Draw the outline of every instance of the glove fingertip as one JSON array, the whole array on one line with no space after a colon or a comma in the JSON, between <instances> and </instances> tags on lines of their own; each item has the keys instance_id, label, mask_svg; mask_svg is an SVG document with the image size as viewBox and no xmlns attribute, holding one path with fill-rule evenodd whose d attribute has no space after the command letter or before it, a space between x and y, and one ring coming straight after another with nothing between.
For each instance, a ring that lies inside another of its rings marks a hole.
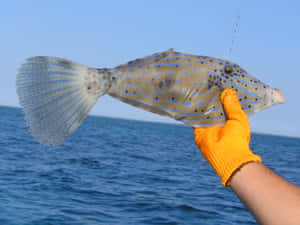
<instances>
[{"instance_id":1,"label":"glove fingertip","mask_svg":"<svg viewBox=\"0 0 300 225\"><path fill-rule=\"evenodd\" d=\"M247 117L244 111L243 110L237 95L236 91L233 89L226 89L226 90L222 92L221 99L222 103L223 103L226 114L228 118L229 119L239 119L237 120Z\"/></svg>"},{"instance_id":2,"label":"glove fingertip","mask_svg":"<svg viewBox=\"0 0 300 225\"><path fill-rule=\"evenodd\" d=\"M237 93L234 88L232 88L224 90L221 94L221 102L225 105L229 103L238 102L239 102L237 95Z\"/></svg>"}]
</instances>

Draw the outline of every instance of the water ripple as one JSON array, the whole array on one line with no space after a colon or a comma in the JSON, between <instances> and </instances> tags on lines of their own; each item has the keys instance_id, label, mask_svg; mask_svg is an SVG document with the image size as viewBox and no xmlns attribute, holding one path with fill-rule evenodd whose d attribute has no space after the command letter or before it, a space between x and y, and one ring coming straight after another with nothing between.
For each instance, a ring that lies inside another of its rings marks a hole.
<instances>
[{"instance_id":1,"label":"water ripple","mask_svg":"<svg viewBox=\"0 0 300 225\"><path fill-rule=\"evenodd\" d=\"M1 206L0 217L0 224L14 225L31 224L103 224L107 225L124 224L164 224L168 225L187 224L256 224L252 217L230 189L226 189L221 186L220 181L211 168L205 161L194 144L193 133L190 128L181 126L96 117L88 117L81 127L62 146L51 148L42 146L35 142L28 132L20 110L15 108L0 107L1 116L0 121L0 202ZM253 134L251 148L265 159L265 163L270 166L281 175L299 185L300 157L299 151L300 139Z\"/></svg>"}]
</instances>

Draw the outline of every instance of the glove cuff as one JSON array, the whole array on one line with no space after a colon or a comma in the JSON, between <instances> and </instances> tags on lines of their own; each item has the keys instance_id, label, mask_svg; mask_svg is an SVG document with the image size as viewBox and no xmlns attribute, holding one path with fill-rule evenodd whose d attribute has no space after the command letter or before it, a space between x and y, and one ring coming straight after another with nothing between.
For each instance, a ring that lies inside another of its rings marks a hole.
<instances>
[{"instance_id":1,"label":"glove cuff","mask_svg":"<svg viewBox=\"0 0 300 225\"><path fill-rule=\"evenodd\" d=\"M230 181L233 174L244 165L250 162L262 162L261 157L255 154L249 149L246 150L242 150L238 151L234 154L229 157L225 155L223 156L217 155L210 155L210 158L207 158L207 159L220 178L224 187L229 187L230 185Z\"/></svg>"}]
</instances>

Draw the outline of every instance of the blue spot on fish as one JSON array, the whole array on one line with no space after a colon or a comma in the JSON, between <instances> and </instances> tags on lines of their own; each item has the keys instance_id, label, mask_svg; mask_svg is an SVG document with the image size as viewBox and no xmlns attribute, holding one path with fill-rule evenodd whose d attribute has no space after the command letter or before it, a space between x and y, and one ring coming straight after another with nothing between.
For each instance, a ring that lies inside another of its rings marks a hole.
<instances>
[{"instance_id":1,"label":"blue spot on fish","mask_svg":"<svg viewBox=\"0 0 300 225\"><path fill-rule=\"evenodd\" d=\"M180 57L175 57L171 58L167 58L163 60L168 61L173 60L176 59L174 60L181 59L181 57Z\"/></svg>"},{"instance_id":2,"label":"blue spot on fish","mask_svg":"<svg viewBox=\"0 0 300 225\"><path fill-rule=\"evenodd\" d=\"M160 75L158 74L155 76L158 78L160 78Z\"/></svg>"},{"instance_id":3,"label":"blue spot on fish","mask_svg":"<svg viewBox=\"0 0 300 225\"><path fill-rule=\"evenodd\" d=\"M150 105L144 102L139 99L136 100L141 103L149 106Z\"/></svg>"},{"instance_id":4,"label":"blue spot on fish","mask_svg":"<svg viewBox=\"0 0 300 225\"><path fill-rule=\"evenodd\" d=\"M202 102L199 102L198 105L203 106L206 104Z\"/></svg>"},{"instance_id":5,"label":"blue spot on fish","mask_svg":"<svg viewBox=\"0 0 300 225\"><path fill-rule=\"evenodd\" d=\"M136 70L138 68L130 68L126 71Z\"/></svg>"},{"instance_id":6,"label":"blue spot on fish","mask_svg":"<svg viewBox=\"0 0 300 225\"><path fill-rule=\"evenodd\" d=\"M215 98L214 98L208 103L210 104L217 100L216 96Z\"/></svg>"},{"instance_id":7,"label":"blue spot on fish","mask_svg":"<svg viewBox=\"0 0 300 225\"><path fill-rule=\"evenodd\" d=\"M180 113L180 115L185 115L183 116L188 115L204 115L204 113Z\"/></svg>"},{"instance_id":8,"label":"blue spot on fish","mask_svg":"<svg viewBox=\"0 0 300 225\"><path fill-rule=\"evenodd\" d=\"M197 68L192 69L195 71L197 71Z\"/></svg>"},{"instance_id":9,"label":"blue spot on fish","mask_svg":"<svg viewBox=\"0 0 300 225\"><path fill-rule=\"evenodd\" d=\"M136 93L132 93L132 96L136 96Z\"/></svg>"},{"instance_id":10,"label":"blue spot on fish","mask_svg":"<svg viewBox=\"0 0 300 225\"><path fill-rule=\"evenodd\" d=\"M169 110L169 109L164 106L161 106L162 109Z\"/></svg>"},{"instance_id":11,"label":"blue spot on fish","mask_svg":"<svg viewBox=\"0 0 300 225\"><path fill-rule=\"evenodd\" d=\"M183 120L190 121L198 121L196 120L200 121L203 121L216 120L220 119L224 117L224 115L219 116L214 118L210 118L196 119L190 119L186 118ZM208 125L207 123L205 124L197 123L193 123L191 124L200 125ZM219 124L221 123L210 123L210 125L214 125ZM204 115L203 113L202 115ZM189 121L188 123L190 123Z\"/></svg>"},{"instance_id":12,"label":"blue spot on fish","mask_svg":"<svg viewBox=\"0 0 300 225\"><path fill-rule=\"evenodd\" d=\"M140 93L143 93L144 91L145 90L140 90Z\"/></svg>"},{"instance_id":13,"label":"blue spot on fish","mask_svg":"<svg viewBox=\"0 0 300 225\"><path fill-rule=\"evenodd\" d=\"M184 90L180 89L179 91L182 93L185 93Z\"/></svg>"},{"instance_id":14,"label":"blue spot on fish","mask_svg":"<svg viewBox=\"0 0 300 225\"><path fill-rule=\"evenodd\" d=\"M180 80L178 79L176 79L176 83L179 83Z\"/></svg>"},{"instance_id":15,"label":"blue spot on fish","mask_svg":"<svg viewBox=\"0 0 300 225\"><path fill-rule=\"evenodd\" d=\"M133 78L133 75L128 75L129 78Z\"/></svg>"},{"instance_id":16,"label":"blue spot on fish","mask_svg":"<svg viewBox=\"0 0 300 225\"><path fill-rule=\"evenodd\" d=\"M157 67L164 66L167 64L157 64L153 65L153 67Z\"/></svg>"},{"instance_id":17,"label":"blue spot on fish","mask_svg":"<svg viewBox=\"0 0 300 225\"><path fill-rule=\"evenodd\" d=\"M203 76L201 80L203 82L205 82L205 78Z\"/></svg>"},{"instance_id":18,"label":"blue spot on fish","mask_svg":"<svg viewBox=\"0 0 300 225\"><path fill-rule=\"evenodd\" d=\"M197 60L194 62L205 63L203 64L207 64L209 63L203 60Z\"/></svg>"},{"instance_id":19,"label":"blue spot on fish","mask_svg":"<svg viewBox=\"0 0 300 225\"><path fill-rule=\"evenodd\" d=\"M167 73L171 75L172 73L173 75L173 71L171 71Z\"/></svg>"},{"instance_id":20,"label":"blue spot on fish","mask_svg":"<svg viewBox=\"0 0 300 225\"><path fill-rule=\"evenodd\" d=\"M139 74L138 73L138 77L141 77L143 75Z\"/></svg>"},{"instance_id":21,"label":"blue spot on fish","mask_svg":"<svg viewBox=\"0 0 300 225\"><path fill-rule=\"evenodd\" d=\"M158 102L160 102L160 99L156 99L152 98L151 101Z\"/></svg>"},{"instance_id":22,"label":"blue spot on fish","mask_svg":"<svg viewBox=\"0 0 300 225\"><path fill-rule=\"evenodd\" d=\"M245 104L243 103L248 102L252 104L256 104L260 102L262 99L261 98L256 101L253 101L246 99L240 102L240 104Z\"/></svg>"},{"instance_id":23,"label":"blue spot on fish","mask_svg":"<svg viewBox=\"0 0 300 225\"><path fill-rule=\"evenodd\" d=\"M221 108L217 107L216 108L208 109L210 110L206 111L206 114L216 111L217 111Z\"/></svg>"},{"instance_id":24,"label":"blue spot on fish","mask_svg":"<svg viewBox=\"0 0 300 225\"><path fill-rule=\"evenodd\" d=\"M184 106L192 106L192 103L184 102L186 103L183 103Z\"/></svg>"},{"instance_id":25,"label":"blue spot on fish","mask_svg":"<svg viewBox=\"0 0 300 225\"><path fill-rule=\"evenodd\" d=\"M178 101L170 99L168 99L168 101L176 104L178 103Z\"/></svg>"},{"instance_id":26,"label":"blue spot on fish","mask_svg":"<svg viewBox=\"0 0 300 225\"><path fill-rule=\"evenodd\" d=\"M186 72L185 70L184 75L186 75L187 77L188 73L187 70Z\"/></svg>"},{"instance_id":27,"label":"blue spot on fish","mask_svg":"<svg viewBox=\"0 0 300 225\"><path fill-rule=\"evenodd\" d=\"M164 93L164 90L159 90L153 89L153 92L158 93Z\"/></svg>"},{"instance_id":28,"label":"blue spot on fish","mask_svg":"<svg viewBox=\"0 0 300 225\"><path fill-rule=\"evenodd\" d=\"M144 97L148 97L149 95L148 94L144 94Z\"/></svg>"},{"instance_id":29,"label":"blue spot on fish","mask_svg":"<svg viewBox=\"0 0 300 225\"><path fill-rule=\"evenodd\" d=\"M198 82L196 82L192 85L195 86L199 85L198 84Z\"/></svg>"},{"instance_id":30,"label":"blue spot on fish","mask_svg":"<svg viewBox=\"0 0 300 225\"><path fill-rule=\"evenodd\" d=\"M180 66L182 64L180 63L177 63L173 64L167 64L170 66Z\"/></svg>"},{"instance_id":31,"label":"blue spot on fish","mask_svg":"<svg viewBox=\"0 0 300 225\"><path fill-rule=\"evenodd\" d=\"M237 90L242 90L246 91L248 95L253 95L259 98L259 96L255 93L250 93L247 88L242 88L233 83L227 79L223 78L225 80L231 85L235 88L239 89ZM265 90L258 86L251 84L251 85L260 89L263 91L264 91L264 92L268 97L269 99L269 95ZM214 73L208 70L206 72L209 74L215 75L219 77L221 76L217 73ZM243 83L248 83L249 85L249 82L245 81L235 77L231 77L236 80L240 80ZM266 101L265 99L264 101Z\"/></svg>"}]
</instances>

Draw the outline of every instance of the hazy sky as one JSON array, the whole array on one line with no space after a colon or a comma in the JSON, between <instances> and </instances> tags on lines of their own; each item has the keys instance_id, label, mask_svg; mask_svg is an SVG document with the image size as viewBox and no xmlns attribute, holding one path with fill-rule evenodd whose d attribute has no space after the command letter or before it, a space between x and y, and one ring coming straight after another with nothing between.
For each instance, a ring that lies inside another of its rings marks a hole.
<instances>
[{"instance_id":1,"label":"hazy sky","mask_svg":"<svg viewBox=\"0 0 300 225\"><path fill-rule=\"evenodd\" d=\"M225 58L231 43L234 26L238 13L241 17L240 24L230 61L236 62L253 75L270 85L281 89L287 99L287 103L283 105L278 105L250 117L252 131L293 136L300 136L300 72L299 68L300 36L300 1L235 1L225 0L205 1L200 0L188 1L165 0L137 1L124 0L114 1L75 1L52 0L48 1L15 1L1 1L0 14L1 41L0 46L1 77L0 88L0 105L19 106L15 90L16 69L27 57L39 55L60 56L89 66L102 67L112 67L133 59L171 48L181 52ZM133 107L106 96L101 98L93 109L91 114L154 121L173 122L173 120L150 113Z\"/></svg>"}]
</instances>

